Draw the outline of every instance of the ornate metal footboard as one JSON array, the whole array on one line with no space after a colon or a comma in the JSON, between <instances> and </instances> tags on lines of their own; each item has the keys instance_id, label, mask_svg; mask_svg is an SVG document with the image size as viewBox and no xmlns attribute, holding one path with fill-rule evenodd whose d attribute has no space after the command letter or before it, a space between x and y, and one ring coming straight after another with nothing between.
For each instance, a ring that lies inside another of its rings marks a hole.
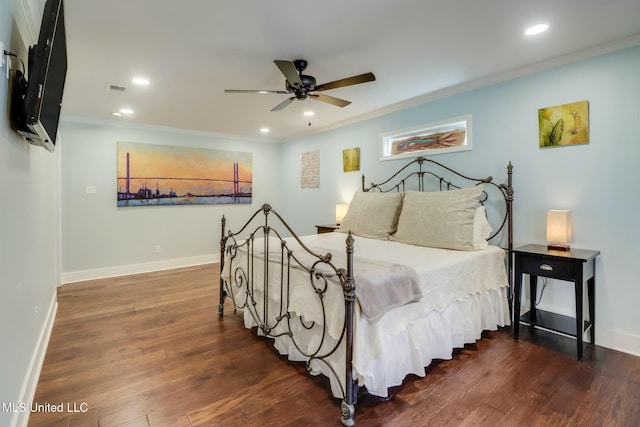
<instances>
[{"instance_id":1,"label":"ornate metal footboard","mask_svg":"<svg viewBox=\"0 0 640 427\"><path fill-rule=\"evenodd\" d=\"M314 252L303 243L278 213L267 203L255 212L238 232L225 231L226 220L223 215L220 247L221 261L219 316L223 316L225 298L231 298L235 307L248 312L261 334L273 338L283 338L289 340L299 355L306 359L307 369L311 372L314 364L322 364L327 372L340 384L342 396L342 423L350 427L354 422L354 408L357 386L353 380L352 358L355 287L353 276L353 262L354 240L351 234L346 235L345 267L336 267L331 253L322 254ZM292 295L295 290L293 286L304 286L315 295L315 302L321 309L321 320L314 322L294 312L291 305ZM342 291L344 304L344 316L338 337L330 337L328 313L325 304L327 293L336 291L336 286ZM343 372L339 372L328 360L344 350L345 363ZM301 272L308 276L308 284L294 284L290 281L292 274ZM277 228L271 226L270 217L290 234L290 238L285 239ZM321 338L310 344L301 335L308 331Z\"/></svg>"}]
</instances>

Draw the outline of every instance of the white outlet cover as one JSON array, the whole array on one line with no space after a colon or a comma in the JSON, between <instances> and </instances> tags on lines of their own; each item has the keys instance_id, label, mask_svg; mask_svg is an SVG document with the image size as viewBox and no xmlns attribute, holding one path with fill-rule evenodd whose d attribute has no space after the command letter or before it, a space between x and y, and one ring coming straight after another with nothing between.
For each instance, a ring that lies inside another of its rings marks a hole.
<instances>
[{"instance_id":1,"label":"white outlet cover","mask_svg":"<svg viewBox=\"0 0 640 427\"><path fill-rule=\"evenodd\" d=\"M98 193L97 192L96 186L86 186L86 194L94 195Z\"/></svg>"}]
</instances>

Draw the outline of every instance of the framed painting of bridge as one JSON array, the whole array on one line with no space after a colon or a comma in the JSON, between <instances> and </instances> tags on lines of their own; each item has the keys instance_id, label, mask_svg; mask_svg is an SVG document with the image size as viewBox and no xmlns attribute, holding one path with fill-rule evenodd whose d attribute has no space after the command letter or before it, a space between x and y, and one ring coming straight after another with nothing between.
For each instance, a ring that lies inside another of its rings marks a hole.
<instances>
[{"instance_id":1,"label":"framed painting of bridge","mask_svg":"<svg viewBox=\"0 0 640 427\"><path fill-rule=\"evenodd\" d=\"M250 204L252 199L252 153L209 149L125 142L118 141L117 146L117 206L205 205L214 204Z\"/></svg>"},{"instance_id":2,"label":"framed painting of bridge","mask_svg":"<svg viewBox=\"0 0 640 427\"><path fill-rule=\"evenodd\" d=\"M471 131L471 115L463 116L381 134L381 160L388 160L407 157L415 157L419 155L432 155L471 150L472 146Z\"/></svg>"}]
</instances>

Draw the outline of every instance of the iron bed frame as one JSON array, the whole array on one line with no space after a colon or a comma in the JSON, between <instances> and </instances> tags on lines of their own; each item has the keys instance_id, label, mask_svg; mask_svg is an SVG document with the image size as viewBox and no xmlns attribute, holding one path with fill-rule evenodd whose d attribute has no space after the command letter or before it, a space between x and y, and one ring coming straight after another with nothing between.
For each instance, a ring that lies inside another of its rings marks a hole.
<instances>
[{"instance_id":1,"label":"iron bed frame","mask_svg":"<svg viewBox=\"0 0 640 427\"><path fill-rule=\"evenodd\" d=\"M354 266L354 239L351 233L346 234L345 243L346 267L340 267L332 259L332 253L320 254L308 248L275 209L265 203L245 223L236 233L226 229L226 218L222 216L221 225L220 258L220 297L218 309L219 316L224 316L224 299L229 298L233 301L234 309L248 310L260 333L271 338L286 336L300 353L306 358L307 371L311 372L315 364L323 364L340 385L342 395L341 410L341 422L346 426L354 425L355 408L359 386L354 379L353 360L355 293ZM438 180L440 191L461 187L450 180L455 179L474 185L482 184L494 187L504 199L506 209L500 225L488 239L493 239L506 228L507 234L506 250L509 287L507 294L510 312L512 308L513 282L512 250L513 246L513 217L512 206L514 193L512 183L513 166L510 161L507 167L507 183L495 184L491 176L479 179L466 176L440 163L424 157L419 157L404 166L385 181L365 187L364 174L362 178L362 190L386 192L393 191L406 191L409 180L416 178L418 182L418 191L425 191L424 176L431 176ZM318 325L295 316L289 311L290 293L289 281L292 269L302 270L309 276L309 283L322 309L323 325ZM328 330L324 300L327 289L337 282L341 288L344 298L344 316L340 338L333 344L327 345ZM319 343L311 348L303 349L293 331L297 324L297 330L307 331L319 327L321 336ZM343 373L336 372L327 360L338 351L341 345L345 346L345 364ZM280 245L279 262L273 267L267 259L273 245ZM275 286L280 296L280 303L275 307L269 303L270 286ZM234 261L240 251L246 251L246 263L235 265ZM261 275L265 287L260 291L253 285L257 275ZM279 278L275 284L269 280L272 273L279 270ZM282 233L270 224L270 218L284 228ZM452 174L452 178L446 180L437 169ZM262 268L256 270L256 260L263 256ZM484 204L489 197L485 189L480 202ZM228 267L230 282L226 281L223 272ZM289 244L283 235L286 231L290 235ZM295 251L289 247L297 243L300 247ZM425 168L431 165L436 171ZM300 254L300 248L304 253L304 258ZM412 167L418 170L410 171Z\"/></svg>"}]
</instances>

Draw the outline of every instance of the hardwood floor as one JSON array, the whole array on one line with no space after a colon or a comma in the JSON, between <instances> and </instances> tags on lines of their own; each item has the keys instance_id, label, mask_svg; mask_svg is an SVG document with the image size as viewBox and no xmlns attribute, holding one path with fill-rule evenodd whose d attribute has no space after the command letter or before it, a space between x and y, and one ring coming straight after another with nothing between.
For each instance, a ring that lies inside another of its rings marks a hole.
<instances>
[{"instance_id":1,"label":"hardwood floor","mask_svg":"<svg viewBox=\"0 0 640 427\"><path fill-rule=\"evenodd\" d=\"M71 284L60 287L58 294L59 307L34 402L52 407L63 404L63 412L32 412L28 426L66 427L71 426L274 426L339 425L339 401L330 397L327 379L308 376L303 364L288 362L273 350L269 340L259 338L242 326L242 320L228 304L223 319L217 316L218 265L205 266ZM521 327L521 341L512 340L509 329L484 334L482 341L455 352L453 359L432 364L425 378L408 377L403 385L394 389L389 402L363 395L356 406L356 425L368 426L640 426L640 358L600 347L587 346L583 363L575 359L575 341Z\"/></svg>"}]
</instances>

